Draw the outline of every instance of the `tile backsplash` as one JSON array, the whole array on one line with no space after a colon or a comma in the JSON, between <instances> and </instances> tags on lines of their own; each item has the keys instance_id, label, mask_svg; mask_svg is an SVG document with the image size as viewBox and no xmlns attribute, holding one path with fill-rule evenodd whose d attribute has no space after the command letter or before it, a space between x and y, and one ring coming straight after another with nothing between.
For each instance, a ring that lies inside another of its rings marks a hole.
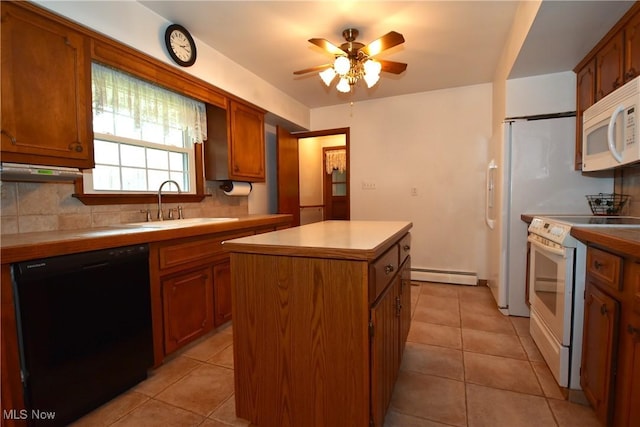
<instances>
[{"instance_id":1,"label":"tile backsplash","mask_svg":"<svg viewBox=\"0 0 640 427\"><path fill-rule=\"evenodd\" d=\"M634 166L626 167L616 171L614 182L614 189L615 193L625 194L630 196L629 206L625 209L625 214L631 216L640 216L640 165L636 165Z\"/></svg>"},{"instance_id":2,"label":"tile backsplash","mask_svg":"<svg viewBox=\"0 0 640 427\"><path fill-rule=\"evenodd\" d=\"M16 182L0 182L1 195L0 210L1 224L0 235L31 232L81 229L107 226L116 224L145 221L147 214L140 212L150 208L153 218L157 213L157 204L131 204L88 206L72 196L74 189L73 183L38 183ZM232 217L248 214L248 197L228 197L219 188L219 182L209 181L205 192L212 195L197 203L181 203L185 218L204 217ZM163 203L165 214L169 208L177 208L178 203Z\"/></svg>"}]
</instances>

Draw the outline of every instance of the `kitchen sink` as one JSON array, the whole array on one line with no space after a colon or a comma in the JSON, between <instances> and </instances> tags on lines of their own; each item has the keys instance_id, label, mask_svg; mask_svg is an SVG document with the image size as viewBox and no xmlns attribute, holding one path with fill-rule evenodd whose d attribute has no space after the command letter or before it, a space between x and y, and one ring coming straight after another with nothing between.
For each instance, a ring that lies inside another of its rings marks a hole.
<instances>
[{"instance_id":1,"label":"kitchen sink","mask_svg":"<svg viewBox=\"0 0 640 427\"><path fill-rule=\"evenodd\" d=\"M175 228L212 224L226 222L237 221L239 218L219 217L202 217L200 218L191 218L159 221L143 222L130 223L115 225L116 226L142 228L156 228L160 229Z\"/></svg>"}]
</instances>

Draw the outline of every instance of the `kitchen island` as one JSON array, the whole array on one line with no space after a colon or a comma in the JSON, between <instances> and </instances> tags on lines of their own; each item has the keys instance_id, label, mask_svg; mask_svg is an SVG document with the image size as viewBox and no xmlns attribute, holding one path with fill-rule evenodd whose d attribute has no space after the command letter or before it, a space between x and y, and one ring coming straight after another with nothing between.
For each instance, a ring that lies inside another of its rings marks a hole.
<instances>
[{"instance_id":1,"label":"kitchen island","mask_svg":"<svg viewBox=\"0 0 640 427\"><path fill-rule=\"evenodd\" d=\"M397 375L410 321L410 222L360 221L327 221L273 232L226 241L224 245L231 254L232 307L233 319L236 415L258 426L382 426Z\"/></svg>"}]
</instances>

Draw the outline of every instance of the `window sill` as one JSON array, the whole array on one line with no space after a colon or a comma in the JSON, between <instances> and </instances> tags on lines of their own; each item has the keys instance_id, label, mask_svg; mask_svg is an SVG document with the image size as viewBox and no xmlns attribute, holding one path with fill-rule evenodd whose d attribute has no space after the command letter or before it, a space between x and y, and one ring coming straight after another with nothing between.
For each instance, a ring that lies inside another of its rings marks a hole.
<instances>
[{"instance_id":1,"label":"window sill","mask_svg":"<svg viewBox=\"0 0 640 427\"><path fill-rule=\"evenodd\" d=\"M157 194L79 194L77 193L72 195L86 205L102 205L125 204L152 204L157 203L158 199ZM162 194L162 203L193 203L202 201L206 197L210 197L212 194Z\"/></svg>"}]
</instances>

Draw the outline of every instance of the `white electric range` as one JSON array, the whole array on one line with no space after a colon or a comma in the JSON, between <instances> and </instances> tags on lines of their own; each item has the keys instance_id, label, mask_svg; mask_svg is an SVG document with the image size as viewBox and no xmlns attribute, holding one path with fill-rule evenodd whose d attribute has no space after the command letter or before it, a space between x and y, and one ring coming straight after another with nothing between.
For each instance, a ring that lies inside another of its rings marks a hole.
<instances>
[{"instance_id":1,"label":"white electric range","mask_svg":"<svg viewBox=\"0 0 640 427\"><path fill-rule=\"evenodd\" d=\"M586 263L586 245L569 234L572 227L611 227L640 228L640 218L624 216L556 215L534 217L528 229L530 245L529 298L531 308L530 333L560 386L576 390L581 390L579 372L581 363Z\"/></svg>"}]
</instances>

